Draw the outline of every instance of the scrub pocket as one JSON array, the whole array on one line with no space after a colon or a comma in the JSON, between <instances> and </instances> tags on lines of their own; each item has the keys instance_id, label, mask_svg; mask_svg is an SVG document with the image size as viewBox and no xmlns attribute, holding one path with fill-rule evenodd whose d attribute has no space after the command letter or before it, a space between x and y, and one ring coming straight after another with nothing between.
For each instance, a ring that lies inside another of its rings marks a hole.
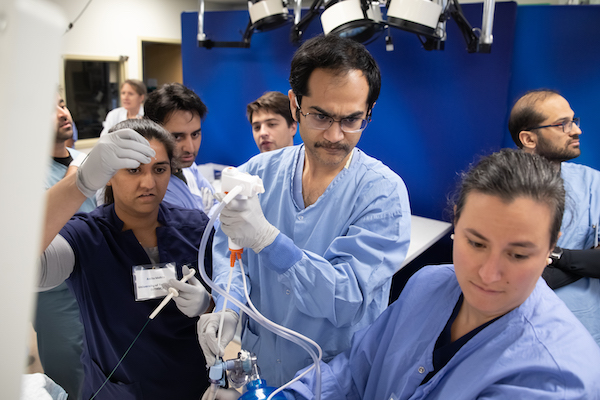
<instances>
[{"instance_id":1,"label":"scrub pocket","mask_svg":"<svg viewBox=\"0 0 600 400\"><path fill-rule=\"evenodd\" d=\"M254 333L250 327L251 322L257 324L256 322L250 320L250 318L244 313L242 323L243 323L242 328L241 341L243 349L250 351L255 354L259 354L260 348L259 336Z\"/></svg>"}]
</instances>

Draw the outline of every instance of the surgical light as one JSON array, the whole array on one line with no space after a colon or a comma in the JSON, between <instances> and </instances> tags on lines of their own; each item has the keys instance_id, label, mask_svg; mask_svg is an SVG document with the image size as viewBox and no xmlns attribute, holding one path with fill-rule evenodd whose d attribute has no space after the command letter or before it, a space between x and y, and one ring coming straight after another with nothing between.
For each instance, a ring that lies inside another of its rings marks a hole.
<instances>
[{"instance_id":1,"label":"surgical light","mask_svg":"<svg viewBox=\"0 0 600 400\"><path fill-rule=\"evenodd\" d=\"M391 0L388 5L387 18L387 23L391 26L411 32L428 36L433 36L434 34L442 13L442 6L430 0Z\"/></svg>"},{"instance_id":2,"label":"surgical light","mask_svg":"<svg viewBox=\"0 0 600 400\"><path fill-rule=\"evenodd\" d=\"M249 2L249 11L252 28L256 31L265 31L277 28L285 24L291 19L285 3L281 0L257 0L259 1Z\"/></svg>"},{"instance_id":3,"label":"surgical light","mask_svg":"<svg viewBox=\"0 0 600 400\"><path fill-rule=\"evenodd\" d=\"M199 1L198 33L197 37L199 46L207 48L220 47L232 47L249 48L251 37L254 32L262 32L277 28L285 24L293 18L289 13L287 7L287 0L254 0L248 1L249 21L240 41L215 41L208 39L204 31L204 0ZM302 0L295 0L299 2Z\"/></svg>"},{"instance_id":4,"label":"surgical light","mask_svg":"<svg viewBox=\"0 0 600 400\"><path fill-rule=\"evenodd\" d=\"M374 38L385 29L385 25L382 19L381 10L378 1L352 0L342 0L340 1L332 1L326 5L324 10L321 15L321 21L324 34L335 34L339 36L353 39L359 42L364 43Z\"/></svg>"},{"instance_id":5,"label":"surgical light","mask_svg":"<svg viewBox=\"0 0 600 400\"><path fill-rule=\"evenodd\" d=\"M386 21L389 26L394 27L417 34L426 38L422 43L425 50L439 50L444 48L446 37L446 23L449 18L453 18L467 43L467 52L476 52L487 53L491 51L494 8L495 0L484 0L484 10L482 20L482 29L473 28L464 15L458 0L388 0L386 5L387 9L387 16Z\"/></svg>"}]
</instances>

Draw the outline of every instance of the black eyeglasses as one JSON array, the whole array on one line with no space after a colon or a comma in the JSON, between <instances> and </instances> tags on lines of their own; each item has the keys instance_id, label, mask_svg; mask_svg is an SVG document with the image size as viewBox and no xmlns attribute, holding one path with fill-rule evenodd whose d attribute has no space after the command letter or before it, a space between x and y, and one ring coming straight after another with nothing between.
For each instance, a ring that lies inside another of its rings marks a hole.
<instances>
[{"instance_id":1,"label":"black eyeglasses","mask_svg":"<svg viewBox=\"0 0 600 400\"><path fill-rule=\"evenodd\" d=\"M567 121L561 123L548 125L540 126L532 128L526 129L527 131L532 130L545 128L550 127L557 127L561 126L564 133L569 133L573 130L572 129L574 123L577 127L580 127L580 118L573 118L573 120Z\"/></svg>"},{"instance_id":2,"label":"black eyeglasses","mask_svg":"<svg viewBox=\"0 0 600 400\"><path fill-rule=\"evenodd\" d=\"M326 130L330 128L334 122L340 122L341 130L346 133L357 133L362 132L366 127L368 123L366 119L349 117L336 120L329 116L318 113L308 113L304 114L299 105L297 108L301 115L305 117L308 127L312 129L322 130ZM296 104L298 105L298 102L296 98Z\"/></svg>"}]
</instances>

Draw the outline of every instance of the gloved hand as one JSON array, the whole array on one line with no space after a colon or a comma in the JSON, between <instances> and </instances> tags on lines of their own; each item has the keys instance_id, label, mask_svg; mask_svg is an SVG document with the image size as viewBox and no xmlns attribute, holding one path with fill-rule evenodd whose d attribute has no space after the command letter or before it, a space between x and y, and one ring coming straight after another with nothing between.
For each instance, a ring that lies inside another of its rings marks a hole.
<instances>
[{"instance_id":1,"label":"gloved hand","mask_svg":"<svg viewBox=\"0 0 600 400\"><path fill-rule=\"evenodd\" d=\"M123 129L107 134L101 137L77 171L77 175L76 184L80 191L87 197L93 197L96 191L104 186L119 169L130 168L136 168L141 164L145 164L150 163L151 158L155 156L155 152L150 146L148 141L138 133L131 129Z\"/></svg>"},{"instance_id":2,"label":"gloved hand","mask_svg":"<svg viewBox=\"0 0 600 400\"><path fill-rule=\"evenodd\" d=\"M179 296L172 298L181 312L190 318L198 316L205 312L210 302L210 295L198 279L193 276L186 282L181 282L175 279L170 279L168 283L163 285L164 288L168 290L169 287L173 287L179 292ZM182 271L183 275L189 274L189 269L187 266L183 266Z\"/></svg>"},{"instance_id":3,"label":"gloved hand","mask_svg":"<svg viewBox=\"0 0 600 400\"><path fill-rule=\"evenodd\" d=\"M200 317L197 328L198 332L199 340L202 349L207 363L207 367L213 366L217 358L224 356L225 347L230 343L234 336L239 318L239 315L234 311L226 308L222 329L220 346L217 345L218 332L221 316L221 312L214 312L209 314L205 314Z\"/></svg>"},{"instance_id":4,"label":"gloved hand","mask_svg":"<svg viewBox=\"0 0 600 400\"><path fill-rule=\"evenodd\" d=\"M212 207L215 201L215 196L212 191L208 188L206 187L202 187L201 189L200 187L201 196L205 213L208 214L208 213Z\"/></svg>"},{"instance_id":5,"label":"gloved hand","mask_svg":"<svg viewBox=\"0 0 600 400\"><path fill-rule=\"evenodd\" d=\"M73 159L69 165L70 167L73 166L79 168L83 162L87 157L87 154L83 153L81 153L77 155L75 159Z\"/></svg>"},{"instance_id":6,"label":"gloved hand","mask_svg":"<svg viewBox=\"0 0 600 400\"><path fill-rule=\"evenodd\" d=\"M246 199L240 199L236 198L224 207L220 215L221 229L236 244L242 247L253 249L255 253L259 253L263 249L274 241L280 231L268 222L264 216L257 195Z\"/></svg>"},{"instance_id":7,"label":"gloved hand","mask_svg":"<svg viewBox=\"0 0 600 400\"><path fill-rule=\"evenodd\" d=\"M201 400L237 400L241 396L240 392L233 389L229 389L219 388L217 389L216 393L211 390L213 388L209 387L203 395Z\"/></svg>"}]
</instances>

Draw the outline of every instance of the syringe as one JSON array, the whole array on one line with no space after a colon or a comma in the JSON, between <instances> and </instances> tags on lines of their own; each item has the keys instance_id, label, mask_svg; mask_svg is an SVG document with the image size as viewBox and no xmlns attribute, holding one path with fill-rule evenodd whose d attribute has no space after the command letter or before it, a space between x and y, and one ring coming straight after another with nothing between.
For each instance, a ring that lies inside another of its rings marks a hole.
<instances>
[{"instance_id":1,"label":"syringe","mask_svg":"<svg viewBox=\"0 0 600 400\"><path fill-rule=\"evenodd\" d=\"M162 309L173 297L179 297L179 292L175 288L169 287L168 294L156 308L149 317L149 319L153 319ZM189 270L189 274L183 276L180 282L185 283L189 279L195 274L195 270L193 268Z\"/></svg>"}]
</instances>

